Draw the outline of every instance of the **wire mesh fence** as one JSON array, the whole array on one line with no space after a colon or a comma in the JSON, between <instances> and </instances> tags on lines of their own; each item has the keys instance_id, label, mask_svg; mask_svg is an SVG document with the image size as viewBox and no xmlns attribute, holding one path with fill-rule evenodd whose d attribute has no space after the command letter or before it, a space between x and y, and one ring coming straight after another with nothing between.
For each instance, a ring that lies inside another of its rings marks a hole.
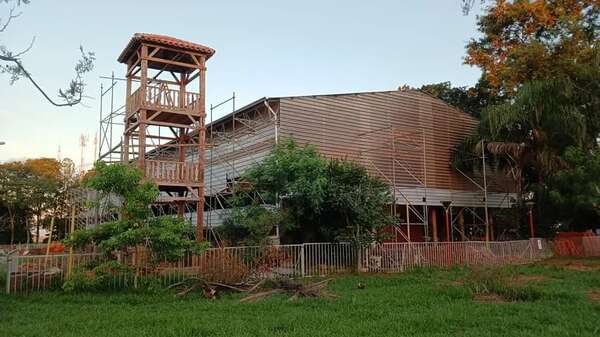
<instances>
[{"instance_id":1,"label":"wire mesh fence","mask_svg":"<svg viewBox=\"0 0 600 337\"><path fill-rule=\"evenodd\" d=\"M147 251L140 249L109 256L97 253L60 254L48 255L20 255L15 253L4 256L0 261L0 280L4 279L4 287L8 293L25 293L61 287L67 280L84 279L100 281L103 287L113 289L129 288L151 283L167 286L189 278L198 277L208 281L234 284L263 278L324 276L337 273L364 272L384 273L405 271L418 267L447 267L459 265L494 265L527 263L551 256L552 252L544 240L533 239L524 241L488 242L389 243L377 244L362 248L349 243L312 243L258 247L241 247L211 248L199 255L189 254L176 262L152 261Z\"/></svg>"},{"instance_id":2,"label":"wire mesh fence","mask_svg":"<svg viewBox=\"0 0 600 337\"><path fill-rule=\"evenodd\" d=\"M433 242L411 243L386 243L365 248L362 261L363 269L370 272L400 272L418 267L441 267L487 265L522 264L532 262L553 255L547 244L543 239L534 239L525 241L479 242L472 241L466 242Z\"/></svg>"},{"instance_id":3,"label":"wire mesh fence","mask_svg":"<svg viewBox=\"0 0 600 337\"><path fill-rule=\"evenodd\" d=\"M0 253L8 254L9 252L16 251L24 252L32 250L43 249L47 247L47 243L21 243L17 244L6 244L0 245Z\"/></svg>"}]
</instances>

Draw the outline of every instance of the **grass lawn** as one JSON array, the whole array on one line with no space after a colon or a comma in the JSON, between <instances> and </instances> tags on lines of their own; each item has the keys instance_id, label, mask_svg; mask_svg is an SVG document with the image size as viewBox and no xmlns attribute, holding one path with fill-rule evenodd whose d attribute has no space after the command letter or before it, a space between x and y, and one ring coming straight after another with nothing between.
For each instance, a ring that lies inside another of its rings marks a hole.
<instances>
[{"instance_id":1,"label":"grass lawn","mask_svg":"<svg viewBox=\"0 0 600 337\"><path fill-rule=\"evenodd\" d=\"M254 303L238 303L239 295L228 295L215 301L203 300L198 293L183 299L175 299L171 293L152 294L138 293L67 294L58 292L37 294L24 297L0 295L0 336L112 336L178 336L449 336L600 336L600 296L600 260L567 260L553 259L535 265L504 268L508 293L516 293L521 300L512 301L493 294L477 295L473 293L474 276L483 273L466 269L440 270L419 270L405 274L340 276L328 287L341 297L335 300L315 299L301 299L291 302L286 295ZM358 282L366 283L366 289L357 289Z\"/></svg>"}]
</instances>

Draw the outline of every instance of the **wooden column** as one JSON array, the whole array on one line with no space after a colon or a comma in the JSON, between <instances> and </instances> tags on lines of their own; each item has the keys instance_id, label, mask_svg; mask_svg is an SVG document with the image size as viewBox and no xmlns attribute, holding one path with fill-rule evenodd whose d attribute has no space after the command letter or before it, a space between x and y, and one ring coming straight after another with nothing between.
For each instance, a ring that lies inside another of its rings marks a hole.
<instances>
[{"instance_id":1,"label":"wooden column","mask_svg":"<svg viewBox=\"0 0 600 337\"><path fill-rule=\"evenodd\" d=\"M142 108L139 113L139 140L138 159L139 165L143 172L145 177L145 164L146 142L146 134L147 112L146 110ZM148 47L145 45L141 45L141 60L140 89L142 96L142 102L144 102L148 99L147 94L147 86L148 64Z\"/></svg>"},{"instance_id":2,"label":"wooden column","mask_svg":"<svg viewBox=\"0 0 600 337\"><path fill-rule=\"evenodd\" d=\"M199 199L197 205L197 220L196 237L198 241L204 241L204 182L205 152L205 118L206 114L205 107L205 77L206 71L204 55L200 60L199 75L199 105L200 113L198 129L198 176L199 180L198 187L198 195Z\"/></svg>"},{"instance_id":3,"label":"wooden column","mask_svg":"<svg viewBox=\"0 0 600 337\"><path fill-rule=\"evenodd\" d=\"M466 241L465 232L465 223L463 211L465 209L461 209L458 214L458 218L457 221L459 225L459 228L461 237L461 241Z\"/></svg>"},{"instance_id":4,"label":"wooden column","mask_svg":"<svg viewBox=\"0 0 600 337\"><path fill-rule=\"evenodd\" d=\"M434 242L438 242L438 238L437 219L437 213L435 209L433 207L429 209L430 216L429 218L432 229L432 238Z\"/></svg>"}]
</instances>

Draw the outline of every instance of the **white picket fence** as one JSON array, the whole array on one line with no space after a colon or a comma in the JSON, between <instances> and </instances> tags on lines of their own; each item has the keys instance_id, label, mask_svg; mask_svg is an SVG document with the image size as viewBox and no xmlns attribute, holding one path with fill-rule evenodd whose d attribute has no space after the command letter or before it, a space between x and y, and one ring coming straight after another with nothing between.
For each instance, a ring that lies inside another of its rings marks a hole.
<instances>
[{"instance_id":1,"label":"white picket fence","mask_svg":"<svg viewBox=\"0 0 600 337\"><path fill-rule=\"evenodd\" d=\"M139 251L117 258L124 264L132 267L129 274L115 273L110 285L116 288L131 286L134 278L152 278L166 285L191 276L203 277L210 280L233 283L251 279L280 276L295 277L306 277L355 272L385 273L400 272L418 267L448 267L455 266L519 264L532 262L553 255L545 240L539 239L520 241L492 242L385 243L359 248L349 243L313 243L259 247L240 247L212 248L200 255L189 255L176 262L149 263L146 255ZM28 255L11 254L0 258L0 279L4 278L6 293L19 293L42 290L60 286L73 273L91 263L96 264L108 260L106 256L95 253L86 254Z\"/></svg>"}]
</instances>

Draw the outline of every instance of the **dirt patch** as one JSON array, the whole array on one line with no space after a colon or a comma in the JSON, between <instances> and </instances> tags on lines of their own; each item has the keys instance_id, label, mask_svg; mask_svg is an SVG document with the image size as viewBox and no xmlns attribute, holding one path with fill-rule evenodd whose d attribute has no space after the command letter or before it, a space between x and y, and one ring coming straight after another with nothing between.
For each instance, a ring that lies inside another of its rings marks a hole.
<instances>
[{"instance_id":1,"label":"dirt patch","mask_svg":"<svg viewBox=\"0 0 600 337\"><path fill-rule=\"evenodd\" d=\"M493 293L477 293L473 295L473 300L477 302L484 303L506 303L507 301L501 296L497 294Z\"/></svg>"},{"instance_id":2,"label":"dirt patch","mask_svg":"<svg viewBox=\"0 0 600 337\"><path fill-rule=\"evenodd\" d=\"M461 286L465 285L465 281L463 280L454 280L449 283L450 286Z\"/></svg>"},{"instance_id":3,"label":"dirt patch","mask_svg":"<svg viewBox=\"0 0 600 337\"><path fill-rule=\"evenodd\" d=\"M547 280L548 278L544 276L540 275L518 275L508 280L509 283L515 285L521 285L529 283L539 282Z\"/></svg>"},{"instance_id":4,"label":"dirt patch","mask_svg":"<svg viewBox=\"0 0 600 337\"><path fill-rule=\"evenodd\" d=\"M582 261L567 259L551 259L544 261L543 265L552 266L556 266L561 267L568 270L579 271L589 271L600 270L600 264L592 263L587 263L586 261Z\"/></svg>"},{"instance_id":5,"label":"dirt patch","mask_svg":"<svg viewBox=\"0 0 600 337\"><path fill-rule=\"evenodd\" d=\"M579 271L588 271L599 270L600 268L600 266L592 266L584 264L578 263L573 263L566 265L563 267L570 270Z\"/></svg>"},{"instance_id":6,"label":"dirt patch","mask_svg":"<svg viewBox=\"0 0 600 337\"><path fill-rule=\"evenodd\" d=\"M596 289L589 292L588 295L589 300L593 302L594 303L599 303L600 305L600 289Z\"/></svg>"}]
</instances>

